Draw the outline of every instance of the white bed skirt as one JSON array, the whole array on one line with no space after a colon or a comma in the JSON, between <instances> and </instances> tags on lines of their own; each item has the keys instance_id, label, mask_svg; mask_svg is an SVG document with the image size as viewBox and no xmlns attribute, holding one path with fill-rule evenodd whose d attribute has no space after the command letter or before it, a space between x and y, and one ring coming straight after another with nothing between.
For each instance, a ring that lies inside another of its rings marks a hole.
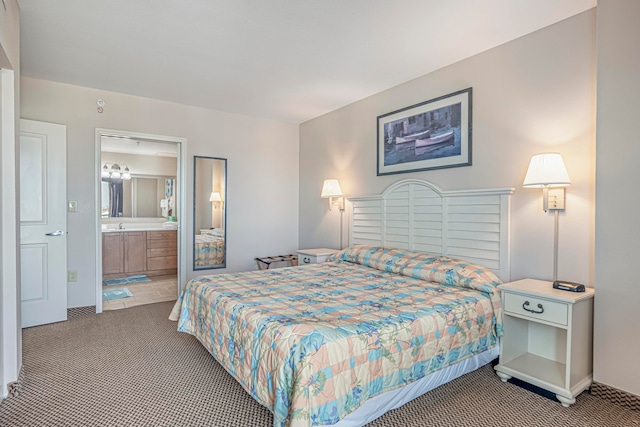
<instances>
[{"instance_id":1,"label":"white bed skirt","mask_svg":"<svg viewBox=\"0 0 640 427\"><path fill-rule=\"evenodd\" d=\"M428 392L465 374L473 371L485 365L499 356L499 348L497 344L494 348L426 376L419 380L400 388L383 393L368 400L357 409L349 414L339 422L331 426L321 426L324 427L360 427L374 420L390 410L395 409Z\"/></svg>"}]
</instances>

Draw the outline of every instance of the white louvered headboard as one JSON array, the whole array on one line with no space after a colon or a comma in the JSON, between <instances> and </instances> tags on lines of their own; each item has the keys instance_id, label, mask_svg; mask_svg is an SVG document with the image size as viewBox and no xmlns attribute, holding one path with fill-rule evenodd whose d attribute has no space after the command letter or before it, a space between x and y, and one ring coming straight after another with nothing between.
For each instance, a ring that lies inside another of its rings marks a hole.
<instances>
[{"instance_id":1,"label":"white louvered headboard","mask_svg":"<svg viewBox=\"0 0 640 427\"><path fill-rule=\"evenodd\" d=\"M489 268L504 282L510 281L510 201L514 188L449 191L444 191L435 185L420 179L406 179L394 183L380 195L348 198L352 206L350 218L350 245L368 245L393 247L434 254L439 254L468 261Z\"/></svg>"}]
</instances>

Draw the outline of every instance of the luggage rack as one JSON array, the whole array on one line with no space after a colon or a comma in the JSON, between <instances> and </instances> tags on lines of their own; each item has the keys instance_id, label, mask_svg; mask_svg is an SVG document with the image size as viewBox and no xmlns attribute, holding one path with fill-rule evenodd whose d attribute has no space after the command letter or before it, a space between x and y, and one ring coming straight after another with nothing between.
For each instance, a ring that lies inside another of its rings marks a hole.
<instances>
[{"instance_id":1,"label":"luggage rack","mask_svg":"<svg viewBox=\"0 0 640 427\"><path fill-rule=\"evenodd\" d=\"M288 254L286 255L281 255L261 257L256 257L255 260L258 266L259 270L269 269L273 263L285 262L289 262L291 266L298 266L298 259L297 255Z\"/></svg>"}]
</instances>

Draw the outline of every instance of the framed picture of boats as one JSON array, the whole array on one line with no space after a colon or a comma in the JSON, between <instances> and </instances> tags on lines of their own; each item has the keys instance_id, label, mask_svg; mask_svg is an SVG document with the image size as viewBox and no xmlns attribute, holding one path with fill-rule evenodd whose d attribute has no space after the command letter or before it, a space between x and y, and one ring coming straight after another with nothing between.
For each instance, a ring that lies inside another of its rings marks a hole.
<instances>
[{"instance_id":1,"label":"framed picture of boats","mask_svg":"<svg viewBox=\"0 0 640 427\"><path fill-rule=\"evenodd\" d=\"M377 117L377 176L465 166L472 165L472 87L382 115Z\"/></svg>"}]
</instances>

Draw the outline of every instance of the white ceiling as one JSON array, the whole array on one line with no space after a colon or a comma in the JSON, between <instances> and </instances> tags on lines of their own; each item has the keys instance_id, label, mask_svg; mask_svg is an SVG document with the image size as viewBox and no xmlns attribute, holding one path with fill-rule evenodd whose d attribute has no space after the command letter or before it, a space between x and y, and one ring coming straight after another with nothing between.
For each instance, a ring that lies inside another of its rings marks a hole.
<instances>
[{"instance_id":1,"label":"white ceiling","mask_svg":"<svg viewBox=\"0 0 640 427\"><path fill-rule=\"evenodd\" d=\"M115 137L101 137L101 151L104 152L121 153L143 155L169 157L177 157L177 145L173 143L153 141L140 139L123 138Z\"/></svg>"},{"instance_id":2,"label":"white ceiling","mask_svg":"<svg viewBox=\"0 0 640 427\"><path fill-rule=\"evenodd\" d=\"M229 112L300 123L506 42L594 7L597 0L232 0L18 0L22 11L21 32L22 75L153 98Z\"/></svg>"}]
</instances>

